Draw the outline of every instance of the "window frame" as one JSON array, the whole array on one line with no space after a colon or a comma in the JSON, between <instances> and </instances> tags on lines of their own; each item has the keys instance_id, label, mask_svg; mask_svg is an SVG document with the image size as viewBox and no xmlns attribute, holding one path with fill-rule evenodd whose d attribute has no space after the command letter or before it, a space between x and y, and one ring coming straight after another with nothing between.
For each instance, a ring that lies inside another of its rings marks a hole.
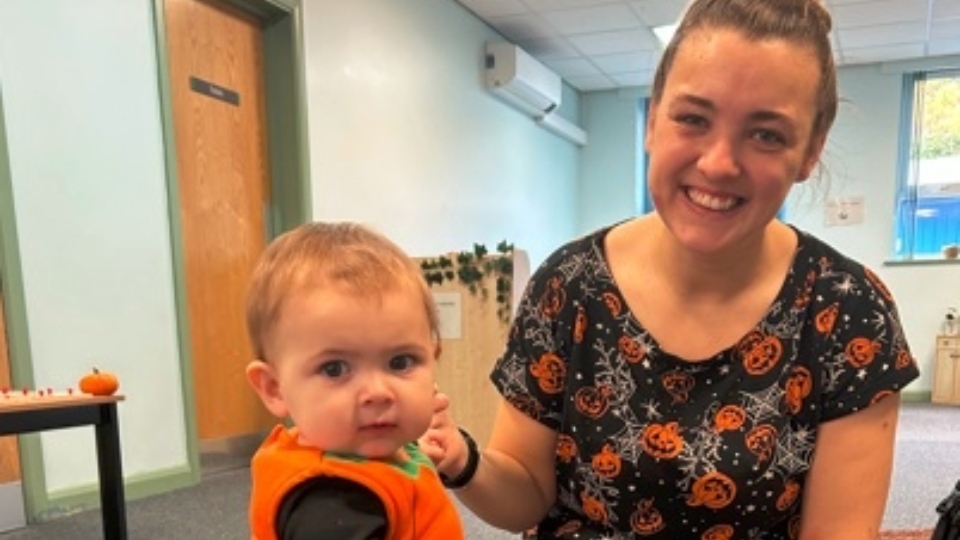
<instances>
[{"instance_id":1,"label":"window frame","mask_svg":"<svg viewBox=\"0 0 960 540\"><path fill-rule=\"evenodd\" d=\"M900 117L900 122L893 215L893 240L890 252L891 259L896 262L908 262L938 260L944 259L941 251L944 246L960 242L960 225L953 239L938 250L923 249L918 238L918 213L932 210L923 208L924 201L935 201L942 198L952 202L960 220L960 190L956 196L947 195L940 197L923 195L920 188L921 184L918 170L921 159L914 159L912 155L918 138L922 137L922 122L915 122L915 118L918 113L922 115L923 100L918 90L919 86L928 80L944 78L955 79L960 85L960 68L925 70L903 74ZM915 173L913 177L917 180L911 184L911 173ZM960 176L956 181L960 185ZM950 222L949 217L944 220Z\"/></svg>"}]
</instances>

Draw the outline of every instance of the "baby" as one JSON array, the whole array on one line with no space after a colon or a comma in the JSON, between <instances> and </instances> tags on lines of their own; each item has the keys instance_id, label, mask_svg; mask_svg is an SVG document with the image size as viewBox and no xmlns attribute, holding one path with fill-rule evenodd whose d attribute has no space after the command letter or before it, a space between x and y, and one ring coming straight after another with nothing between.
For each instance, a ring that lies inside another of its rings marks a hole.
<instances>
[{"instance_id":1,"label":"baby","mask_svg":"<svg viewBox=\"0 0 960 540\"><path fill-rule=\"evenodd\" d=\"M464 538L459 516L431 462L414 443L429 427L434 409L435 371L439 349L438 317L432 296L415 262L389 239L360 225L349 223L309 223L279 237L265 251L252 277L247 303L247 324L256 359L247 365L246 376L268 410L279 418L288 419L292 427L276 426L253 457L250 520L253 537L258 540L293 539L361 539L448 540Z\"/></svg>"}]
</instances>

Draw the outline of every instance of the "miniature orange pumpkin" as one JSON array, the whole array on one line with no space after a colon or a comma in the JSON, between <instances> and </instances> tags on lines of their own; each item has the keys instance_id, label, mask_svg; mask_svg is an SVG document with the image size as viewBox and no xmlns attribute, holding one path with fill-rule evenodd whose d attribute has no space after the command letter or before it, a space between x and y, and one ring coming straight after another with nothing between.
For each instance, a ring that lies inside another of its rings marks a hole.
<instances>
[{"instance_id":1,"label":"miniature orange pumpkin","mask_svg":"<svg viewBox=\"0 0 960 540\"><path fill-rule=\"evenodd\" d=\"M97 368L93 368L92 372L85 375L79 380L79 388L83 393L102 396L106 396L114 394L119 389L119 382L117 377L110 372L98 370Z\"/></svg>"}]
</instances>

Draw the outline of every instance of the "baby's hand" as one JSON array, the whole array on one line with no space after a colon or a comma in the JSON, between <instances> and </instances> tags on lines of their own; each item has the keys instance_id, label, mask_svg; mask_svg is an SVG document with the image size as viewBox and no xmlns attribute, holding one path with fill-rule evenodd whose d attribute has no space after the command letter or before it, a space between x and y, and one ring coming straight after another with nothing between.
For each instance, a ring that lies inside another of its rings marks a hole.
<instances>
[{"instance_id":1,"label":"baby's hand","mask_svg":"<svg viewBox=\"0 0 960 540\"><path fill-rule=\"evenodd\" d=\"M434 463L438 471L449 476L454 476L465 466L466 458L466 448L462 438L449 412L450 400L448 396L438 391L434 397L434 412L430 427L417 441L421 449Z\"/></svg>"}]
</instances>

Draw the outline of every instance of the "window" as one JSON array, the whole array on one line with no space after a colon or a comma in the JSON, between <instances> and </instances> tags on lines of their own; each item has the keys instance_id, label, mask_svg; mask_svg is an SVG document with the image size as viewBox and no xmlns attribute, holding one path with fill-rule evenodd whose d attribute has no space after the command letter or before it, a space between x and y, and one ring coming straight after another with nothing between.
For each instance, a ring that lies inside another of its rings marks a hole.
<instances>
[{"instance_id":1,"label":"window","mask_svg":"<svg viewBox=\"0 0 960 540\"><path fill-rule=\"evenodd\" d=\"M899 169L896 207L894 257L899 260L940 259L945 247L960 243L960 69L905 75Z\"/></svg>"}]
</instances>

